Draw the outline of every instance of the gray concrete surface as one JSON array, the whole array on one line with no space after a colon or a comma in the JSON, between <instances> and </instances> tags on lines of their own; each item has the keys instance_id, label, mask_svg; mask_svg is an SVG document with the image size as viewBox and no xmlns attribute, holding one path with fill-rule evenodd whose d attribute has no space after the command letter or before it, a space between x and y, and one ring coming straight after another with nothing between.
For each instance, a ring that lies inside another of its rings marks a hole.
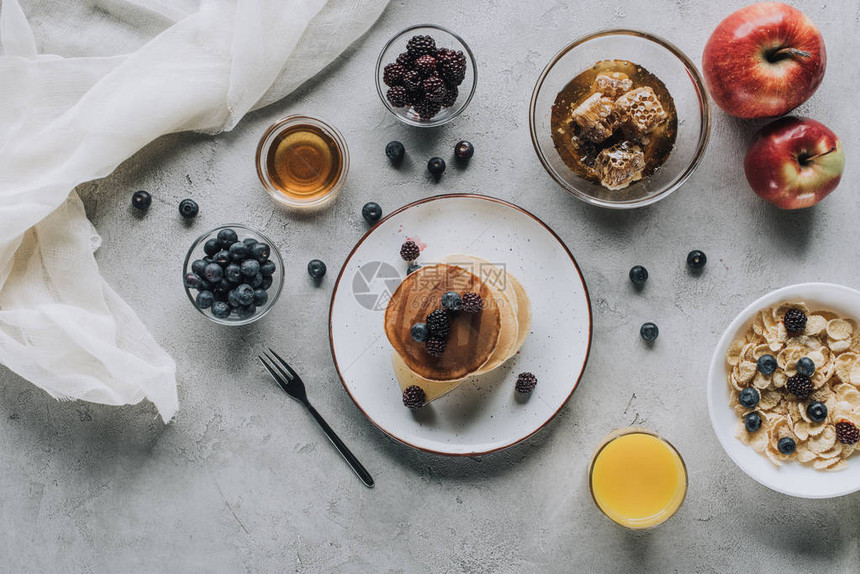
<instances>
[{"instance_id":1,"label":"gray concrete surface","mask_svg":"<svg viewBox=\"0 0 860 574\"><path fill-rule=\"evenodd\" d=\"M90 215L105 241L97 256L103 272L177 361L181 409L174 422L163 426L150 404L114 408L77 402L59 403L4 369L0 379L0 571L595 572L856 571L860 555L860 495L825 501L798 500L771 492L746 477L721 450L708 421L704 393L707 361L723 328L749 301L774 288L801 281L822 280L857 286L860 280L855 251L860 238L857 170L860 127L853 93L860 82L856 57L860 7L854 0L798 2L825 34L830 62L823 86L799 111L835 128L848 148L848 172L838 191L818 207L801 213L780 213L753 196L741 172L746 142L761 122L738 122L716 111L707 159L681 191L653 207L623 214L591 208L562 192L538 165L528 135L527 104L534 81L547 60L569 40L596 29L621 26L653 31L675 42L698 63L707 36L720 19L747 0L710 1L690 0L535 2L438 0L433 2L394 1L364 41L292 97L247 117L232 133L211 137L189 134L165 137L149 145L109 177L80 187ZM595 331L591 359L579 390L553 423L529 441L507 451L479 458L451 459L415 452L389 439L366 420L345 393L332 366L327 337L327 311L333 281L346 254L366 229L359 208L372 199L388 211L421 197L446 192L481 192L514 201L543 218L567 242L583 269L593 300ZM400 126L378 101L371 74L381 44L402 27L427 20L460 32L472 45L481 67L478 92L468 111L453 124L433 132ZM274 311L256 326L225 330L207 322L190 307L176 278L187 246L199 232L227 221L244 221L275 238L289 265L285 293ZM675 442L687 461L690 477L689 498L676 517L655 532L631 533L614 526L593 507L584 477L591 448L610 430L633 423L649 426ZM252 158L259 135L273 119L292 111L322 115L340 127L349 143L353 162L347 186L333 208L313 218L276 210L257 181ZM277 389L253 360L254 354L268 344L283 350L307 376L313 401L377 478L377 487L369 491L353 476L306 413ZM74 54L79 39L49 35L64 10L33 0L24 3L44 50ZM467 170L450 169L437 185L425 176L424 163L432 154L446 156L461 137L475 142L476 154ZM382 147L393 138L405 142L410 158L399 172L388 167ZM709 268L699 279L685 273L684 256L694 247L708 252ZM135 189L149 189L156 201L142 220L130 214L129 197ZM202 216L188 228L178 219L175 205L186 195L199 201ZM642 295L632 292L626 271L637 262L647 266L652 276ZM637 327L647 319L661 325L660 341L650 350L638 340ZM303 269L313 256L328 262L329 276L314 288Z\"/></svg>"}]
</instances>

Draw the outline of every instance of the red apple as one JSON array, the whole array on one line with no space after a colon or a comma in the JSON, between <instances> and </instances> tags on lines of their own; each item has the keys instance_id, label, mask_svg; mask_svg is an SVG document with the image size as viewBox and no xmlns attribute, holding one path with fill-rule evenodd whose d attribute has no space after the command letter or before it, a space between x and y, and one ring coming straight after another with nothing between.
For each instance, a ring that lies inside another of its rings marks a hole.
<instances>
[{"instance_id":1,"label":"red apple","mask_svg":"<svg viewBox=\"0 0 860 574\"><path fill-rule=\"evenodd\" d=\"M779 2L761 2L738 10L721 22L709 38L703 53L703 72L710 94L719 107L729 114L741 118L758 118L784 115L811 97L819 86L825 74L826 56L824 41L817 27L798 9Z\"/></svg>"},{"instance_id":2,"label":"red apple","mask_svg":"<svg viewBox=\"0 0 860 574\"><path fill-rule=\"evenodd\" d=\"M755 136L748 150L744 163L745 174L749 183L756 194L782 209L800 209L815 205L834 190L840 182L845 162L844 149L838 137L824 125L808 118L784 117L762 128Z\"/></svg>"}]
</instances>

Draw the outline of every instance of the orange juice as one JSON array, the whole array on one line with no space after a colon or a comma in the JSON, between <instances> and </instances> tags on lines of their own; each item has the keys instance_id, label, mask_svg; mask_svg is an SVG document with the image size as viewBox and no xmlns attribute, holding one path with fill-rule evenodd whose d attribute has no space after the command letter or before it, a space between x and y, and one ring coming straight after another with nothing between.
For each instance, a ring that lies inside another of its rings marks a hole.
<instances>
[{"instance_id":1,"label":"orange juice","mask_svg":"<svg viewBox=\"0 0 860 574\"><path fill-rule=\"evenodd\" d=\"M647 528L659 525L672 516L682 504L686 493L687 477L684 463L677 451L666 441L647 431L636 429L614 432L601 446L593 457L590 468L590 485L593 498L601 511L618 524L630 528Z\"/></svg>"}]
</instances>

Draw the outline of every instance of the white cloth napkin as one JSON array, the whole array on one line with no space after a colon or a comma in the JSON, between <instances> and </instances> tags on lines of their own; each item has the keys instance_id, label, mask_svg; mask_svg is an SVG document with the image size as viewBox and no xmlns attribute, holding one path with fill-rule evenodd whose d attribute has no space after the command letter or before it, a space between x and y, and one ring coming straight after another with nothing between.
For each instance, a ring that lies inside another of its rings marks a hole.
<instances>
[{"instance_id":1,"label":"white cloth napkin","mask_svg":"<svg viewBox=\"0 0 860 574\"><path fill-rule=\"evenodd\" d=\"M128 53L74 57L37 54L36 40L18 0L1 0L0 5L0 362L59 399L75 398L114 405L135 403L147 397L167 422L178 408L174 362L150 336L142 322L100 276L93 254L101 242L73 189L77 184L105 176L142 147L163 134L189 129L213 133L231 129L248 111L280 99L325 67L374 23L389 0L96 0L96 6L114 17L100 20L93 37L93 55L134 28L134 41L144 34L143 46ZM88 31L85 21L76 33L86 38Z\"/></svg>"}]
</instances>

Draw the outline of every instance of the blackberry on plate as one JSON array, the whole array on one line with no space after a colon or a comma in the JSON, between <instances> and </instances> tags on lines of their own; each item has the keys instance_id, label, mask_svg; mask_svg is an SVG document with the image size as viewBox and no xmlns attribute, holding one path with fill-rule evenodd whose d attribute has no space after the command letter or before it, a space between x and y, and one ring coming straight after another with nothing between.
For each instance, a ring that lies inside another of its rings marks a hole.
<instances>
[{"instance_id":1,"label":"blackberry on plate","mask_svg":"<svg viewBox=\"0 0 860 574\"><path fill-rule=\"evenodd\" d=\"M467 313L477 313L481 311L483 307L483 302L481 297L478 293L470 292L462 294L462 310Z\"/></svg>"},{"instance_id":2,"label":"blackberry on plate","mask_svg":"<svg viewBox=\"0 0 860 574\"><path fill-rule=\"evenodd\" d=\"M449 333L450 323L448 316L444 310L438 309L429 314L426 319L426 324L430 334L431 338L435 337L437 338L446 339Z\"/></svg>"},{"instance_id":3,"label":"blackberry on plate","mask_svg":"<svg viewBox=\"0 0 860 574\"><path fill-rule=\"evenodd\" d=\"M434 177L439 178L444 172L446 168L445 162L442 158L436 157L432 157L428 162L427 166L429 171Z\"/></svg>"},{"instance_id":4,"label":"blackberry on plate","mask_svg":"<svg viewBox=\"0 0 860 574\"><path fill-rule=\"evenodd\" d=\"M852 445L858 443L860 440L860 431L852 422L845 420L838 421L835 426L836 430L836 436L838 441L844 444Z\"/></svg>"},{"instance_id":5,"label":"blackberry on plate","mask_svg":"<svg viewBox=\"0 0 860 574\"><path fill-rule=\"evenodd\" d=\"M407 52L410 58L415 59L426 54L434 54L436 51L436 46L435 41L430 35L415 35L407 43Z\"/></svg>"},{"instance_id":6,"label":"blackberry on plate","mask_svg":"<svg viewBox=\"0 0 860 574\"><path fill-rule=\"evenodd\" d=\"M428 354L435 357L440 357L444 353L447 343L445 339L433 336L430 336L425 343L425 348Z\"/></svg>"},{"instance_id":7,"label":"blackberry on plate","mask_svg":"<svg viewBox=\"0 0 860 574\"><path fill-rule=\"evenodd\" d=\"M757 363L757 367L758 371L765 375L770 375L774 373L778 365L776 358L772 355L766 354L758 358Z\"/></svg>"},{"instance_id":8,"label":"blackberry on plate","mask_svg":"<svg viewBox=\"0 0 860 574\"><path fill-rule=\"evenodd\" d=\"M438 77L434 76L426 78L423 82L423 90L427 101L441 104L447 94L447 90L444 81Z\"/></svg>"},{"instance_id":9,"label":"blackberry on plate","mask_svg":"<svg viewBox=\"0 0 860 574\"><path fill-rule=\"evenodd\" d=\"M454 147L454 152L457 159L465 161L471 159L474 154L474 146L469 142L465 140L460 140Z\"/></svg>"},{"instance_id":10,"label":"blackberry on plate","mask_svg":"<svg viewBox=\"0 0 860 574\"><path fill-rule=\"evenodd\" d=\"M399 108L404 107L409 104L409 100L406 87L401 86L394 86L389 88L386 94L386 98L392 106Z\"/></svg>"},{"instance_id":11,"label":"blackberry on plate","mask_svg":"<svg viewBox=\"0 0 860 574\"><path fill-rule=\"evenodd\" d=\"M441 299L441 303L444 309L451 311L458 311L462 309L462 300L461 296L457 293L453 291L448 291L442 295Z\"/></svg>"},{"instance_id":12,"label":"blackberry on plate","mask_svg":"<svg viewBox=\"0 0 860 574\"><path fill-rule=\"evenodd\" d=\"M405 148L403 144L399 141L393 140L386 145L385 152L387 157L394 163L398 163L402 161L405 155Z\"/></svg>"},{"instance_id":13,"label":"blackberry on plate","mask_svg":"<svg viewBox=\"0 0 860 574\"><path fill-rule=\"evenodd\" d=\"M794 395L800 400L804 400L808 398L814 389L813 383L809 377L801 374L796 374L793 376L788 378L786 385L787 390Z\"/></svg>"},{"instance_id":14,"label":"blackberry on plate","mask_svg":"<svg viewBox=\"0 0 860 574\"><path fill-rule=\"evenodd\" d=\"M456 102L459 95L459 91L457 87L448 85L446 89L446 94L444 98L440 102L443 108L449 108L453 106Z\"/></svg>"},{"instance_id":15,"label":"blackberry on plate","mask_svg":"<svg viewBox=\"0 0 860 574\"><path fill-rule=\"evenodd\" d=\"M515 386L517 392L523 394L528 394L532 392L536 386L537 382L535 375L529 372L521 372L518 376Z\"/></svg>"},{"instance_id":16,"label":"blackberry on plate","mask_svg":"<svg viewBox=\"0 0 860 574\"><path fill-rule=\"evenodd\" d=\"M422 76L426 78L436 74L436 60L432 55L426 54L416 58L413 64L413 69L419 73Z\"/></svg>"},{"instance_id":17,"label":"blackberry on plate","mask_svg":"<svg viewBox=\"0 0 860 574\"><path fill-rule=\"evenodd\" d=\"M748 432L756 432L761 428L762 422L761 415L757 412L752 412L747 414L744 418L744 422L745 428Z\"/></svg>"},{"instance_id":18,"label":"blackberry on plate","mask_svg":"<svg viewBox=\"0 0 860 574\"><path fill-rule=\"evenodd\" d=\"M133 207L141 210L145 210L149 208L151 204L152 200L151 195L147 192L142 190L134 193L132 197L132 205Z\"/></svg>"},{"instance_id":19,"label":"blackberry on plate","mask_svg":"<svg viewBox=\"0 0 860 574\"><path fill-rule=\"evenodd\" d=\"M441 103L429 101L425 99L414 103L413 102L413 107L421 120L431 120L441 109Z\"/></svg>"},{"instance_id":20,"label":"blackberry on plate","mask_svg":"<svg viewBox=\"0 0 860 574\"><path fill-rule=\"evenodd\" d=\"M789 333L801 333L805 331L807 320L806 314L801 309L790 309L785 312L783 323L786 329Z\"/></svg>"},{"instance_id":21,"label":"blackberry on plate","mask_svg":"<svg viewBox=\"0 0 860 574\"><path fill-rule=\"evenodd\" d=\"M784 437L778 440L777 447L779 452L785 455L790 455L795 451L796 447L796 443L794 439L790 437Z\"/></svg>"},{"instance_id":22,"label":"blackberry on plate","mask_svg":"<svg viewBox=\"0 0 860 574\"><path fill-rule=\"evenodd\" d=\"M739 393L738 398L739 403L743 406L750 409L754 408L759 403L760 395L757 389L750 387L749 388L745 388Z\"/></svg>"},{"instance_id":23,"label":"blackberry on plate","mask_svg":"<svg viewBox=\"0 0 860 574\"><path fill-rule=\"evenodd\" d=\"M828 411L826 405L818 401L811 401L807 407L806 412L811 420L818 423L823 422L827 417Z\"/></svg>"},{"instance_id":24,"label":"blackberry on plate","mask_svg":"<svg viewBox=\"0 0 860 574\"><path fill-rule=\"evenodd\" d=\"M386 65L383 72L383 80L385 84L391 87L396 86L401 84L404 75L407 71L406 67L397 63L391 63ZM435 59L434 64L435 66Z\"/></svg>"},{"instance_id":25,"label":"blackberry on plate","mask_svg":"<svg viewBox=\"0 0 860 574\"><path fill-rule=\"evenodd\" d=\"M636 265L630 269L629 273L629 277L632 283L638 286L642 286L647 282L649 275L647 269L640 265Z\"/></svg>"},{"instance_id":26,"label":"blackberry on plate","mask_svg":"<svg viewBox=\"0 0 860 574\"><path fill-rule=\"evenodd\" d=\"M411 240L406 240L402 245L400 251L400 255L403 260L409 262L417 260L420 255L420 250L418 246L415 242Z\"/></svg>"},{"instance_id":27,"label":"blackberry on plate","mask_svg":"<svg viewBox=\"0 0 860 574\"><path fill-rule=\"evenodd\" d=\"M411 385L404 390L402 397L403 405L412 410L417 410L425 404L426 400L426 395L423 389L416 385Z\"/></svg>"},{"instance_id":28,"label":"blackberry on plate","mask_svg":"<svg viewBox=\"0 0 860 574\"><path fill-rule=\"evenodd\" d=\"M362 211L362 216L370 226L375 225L379 221L382 216L382 209L377 203L373 202L368 202L363 206Z\"/></svg>"}]
</instances>

